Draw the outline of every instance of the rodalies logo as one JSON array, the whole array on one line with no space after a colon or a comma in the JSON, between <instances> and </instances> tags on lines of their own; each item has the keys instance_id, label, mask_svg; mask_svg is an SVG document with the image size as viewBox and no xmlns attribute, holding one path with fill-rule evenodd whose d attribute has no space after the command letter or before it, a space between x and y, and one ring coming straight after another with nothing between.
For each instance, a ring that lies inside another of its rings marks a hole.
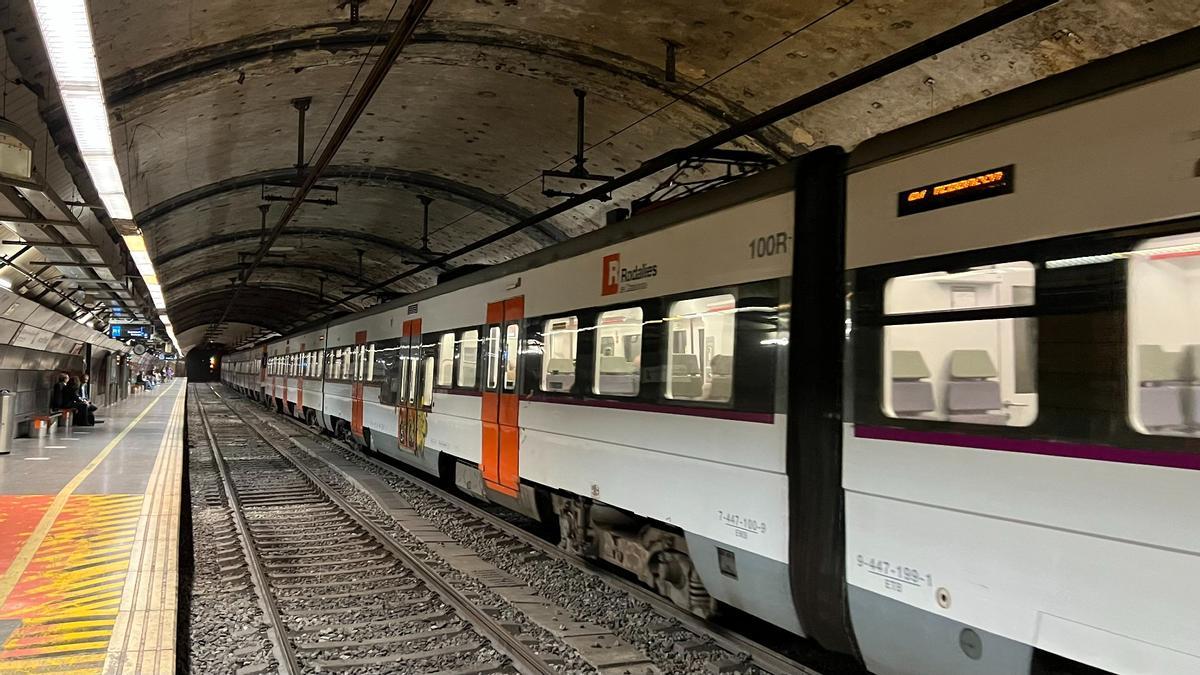
<instances>
[{"instance_id":1,"label":"rodalies logo","mask_svg":"<svg viewBox=\"0 0 1200 675\"><path fill-rule=\"evenodd\" d=\"M639 290L647 287L648 283L642 280L657 276L657 266L650 264L641 264L631 269L622 267L619 252L604 257L602 263L602 295L606 296L624 292Z\"/></svg>"}]
</instances>

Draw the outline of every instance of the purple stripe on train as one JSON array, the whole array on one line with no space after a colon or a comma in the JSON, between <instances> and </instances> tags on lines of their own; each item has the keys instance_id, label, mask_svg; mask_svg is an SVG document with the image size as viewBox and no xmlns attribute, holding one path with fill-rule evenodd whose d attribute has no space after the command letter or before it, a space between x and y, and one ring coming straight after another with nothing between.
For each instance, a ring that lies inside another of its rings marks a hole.
<instances>
[{"instance_id":1,"label":"purple stripe on train","mask_svg":"<svg viewBox=\"0 0 1200 675\"><path fill-rule=\"evenodd\" d=\"M855 426L855 436L861 438L930 444L1094 460L1194 470L1200 470L1200 453L1180 453L1151 450L1121 448L1105 445L1072 443L1035 439L1020 439L970 435L946 432L933 432L889 427Z\"/></svg>"},{"instance_id":2,"label":"purple stripe on train","mask_svg":"<svg viewBox=\"0 0 1200 675\"><path fill-rule=\"evenodd\" d=\"M617 401L605 399L579 399L536 394L520 400L525 401L617 409L700 417L766 424L774 424L774 414L769 412L755 412L716 408L676 406L633 401Z\"/></svg>"}]
</instances>

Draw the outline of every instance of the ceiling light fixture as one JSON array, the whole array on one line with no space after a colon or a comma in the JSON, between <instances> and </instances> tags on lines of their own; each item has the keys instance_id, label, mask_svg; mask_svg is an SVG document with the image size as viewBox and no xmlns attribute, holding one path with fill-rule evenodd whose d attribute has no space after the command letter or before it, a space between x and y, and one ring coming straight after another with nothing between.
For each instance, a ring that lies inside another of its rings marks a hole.
<instances>
[{"instance_id":1,"label":"ceiling light fixture","mask_svg":"<svg viewBox=\"0 0 1200 675\"><path fill-rule=\"evenodd\" d=\"M96 58L86 0L32 0L40 30L59 88L61 99L71 125L79 152L110 217L115 219L132 220L132 214L113 152L108 114Z\"/></svg>"}]
</instances>

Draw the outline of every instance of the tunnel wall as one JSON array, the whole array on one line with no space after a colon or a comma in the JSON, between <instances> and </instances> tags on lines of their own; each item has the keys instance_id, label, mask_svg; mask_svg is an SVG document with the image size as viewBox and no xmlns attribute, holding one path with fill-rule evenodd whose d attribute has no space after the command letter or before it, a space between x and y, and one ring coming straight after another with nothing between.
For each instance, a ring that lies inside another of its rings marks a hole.
<instances>
[{"instance_id":1,"label":"tunnel wall","mask_svg":"<svg viewBox=\"0 0 1200 675\"><path fill-rule=\"evenodd\" d=\"M79 376L87 369L91 381L88 394L92 402L101 408L114 404L130 395L131 372L138 367L148 368L154 362L151 356L133 356L127 346L17 293L0 288L0 389L7 389L17 394L15 416L20 428L34 415L49 413L50 394L57 373L64 371Z\"/></svg>"}]
</instances>

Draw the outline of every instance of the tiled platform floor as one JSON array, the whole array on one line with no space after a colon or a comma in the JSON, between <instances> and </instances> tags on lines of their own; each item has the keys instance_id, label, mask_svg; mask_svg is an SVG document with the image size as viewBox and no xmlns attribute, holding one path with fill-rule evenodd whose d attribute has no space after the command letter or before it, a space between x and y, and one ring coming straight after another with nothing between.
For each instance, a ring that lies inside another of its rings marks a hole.
<instances>
[{"instance_id":1,"label":"tiled platform floor","mask_svg":"<svg viewBox=\"0 0 1200 675\"><path fill-rule=\"evenodd\" d=\"M99 412L105 424L39 439L17 439L10 455L0 455L0 673L150 673L166 675L174 672L179 509L182 471L185 380L179 379Z\"/></svg>"}]
</instances>

